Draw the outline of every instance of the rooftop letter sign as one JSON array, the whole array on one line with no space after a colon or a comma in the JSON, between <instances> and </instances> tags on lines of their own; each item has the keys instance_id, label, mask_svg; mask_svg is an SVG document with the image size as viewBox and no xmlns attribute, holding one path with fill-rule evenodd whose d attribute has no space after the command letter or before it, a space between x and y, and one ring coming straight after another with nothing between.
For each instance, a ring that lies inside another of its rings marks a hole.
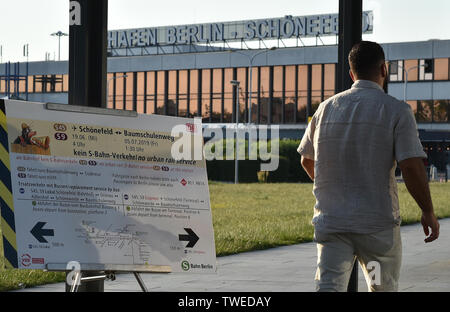
<instances>
[{"instance_id":1,"label":"rooftop letter sign","mask_svg":"<svg viewBox=\"0 0 450 312\"><path fill-rule=\"evenodd\" d=\"M280 18L263 19L217 23L197 24L134 29L118 30L109 31L108 36L108 48L121 48L146 47L160 45L197 44L206 43L214 43L226 41L256 40L269 39L284 39L300 37L309 37L338 35L339 21L338 14L325 14L323 15L301 16L287 16ZM367 11L363 13L363 34L372 33L373 29L373 11Z\"/></svg>"}]
</instances>

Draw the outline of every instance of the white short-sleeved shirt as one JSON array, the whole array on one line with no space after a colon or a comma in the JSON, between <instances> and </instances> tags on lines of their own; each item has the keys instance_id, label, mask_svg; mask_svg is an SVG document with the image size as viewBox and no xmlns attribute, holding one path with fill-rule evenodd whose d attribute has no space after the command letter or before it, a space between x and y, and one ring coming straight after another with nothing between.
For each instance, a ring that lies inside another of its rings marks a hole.
<instances>
[{"instance_id":1,"label":"white short-sleeved shirt","mask_svg":"<svg viewBox=\"0 0 450 312\"><path fill-rule=\"evenodd\" d=\"M321 103L306 130L298 149L300 155L315 161L315 177L313 191L316 201L312 223L317 230L330 233L335 232L351 232L365 234L384 230L401 223L395 175L396 162L415 157L427 158L418 136L417 126L411 109L409 105L386 94L380 86L372 81L357 80L351 88Z\"/></svg>"}]
</instances>

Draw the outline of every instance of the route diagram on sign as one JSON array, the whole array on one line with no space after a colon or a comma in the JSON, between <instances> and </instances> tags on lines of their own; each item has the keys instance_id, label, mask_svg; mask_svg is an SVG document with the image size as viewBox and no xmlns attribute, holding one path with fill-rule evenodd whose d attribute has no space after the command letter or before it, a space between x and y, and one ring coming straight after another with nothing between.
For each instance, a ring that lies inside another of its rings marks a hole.
<instances>
[{"instance_id":1,"label":"route diagram on sign","mask_svg":"<svg viewBox=\"0 0 450 312\"><path fill-rule=\"evenodd\" d=\"M79 233L77 237L83 240L87 244L94 244L98 248L105 248L122 250L122 254L126 257L133 257L133 264L141 264L149 263L151 246L141 237L149 234L146 232L141 232L133 230L134 224L129 224L122 226L117 226L110 224L105 231L96 227L95 221L89 221L83 220L80 228L74 230Z\"/></svg>"}]
</instances>

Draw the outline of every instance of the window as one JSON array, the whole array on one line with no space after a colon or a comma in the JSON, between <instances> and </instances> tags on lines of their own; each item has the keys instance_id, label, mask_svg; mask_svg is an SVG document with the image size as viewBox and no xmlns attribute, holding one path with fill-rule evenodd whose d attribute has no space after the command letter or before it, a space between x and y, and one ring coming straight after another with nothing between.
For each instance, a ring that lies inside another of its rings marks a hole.
<instances>
[{"instance_id":1,"label":"window","mask_svg":"<svg viewBox=\"0 0 450 312\"><path fill-rule=\"evenodd\" d=\"M15 84L14 80L10 80L9 83L9 87L8 89L8 84L6 87L7 91L9 90L9 93L14 93L15 88Z\"/></svg>"},{"instance_id":2,"label":"window","mask_svg":"<svg viewBox=\"0 0 450 312\"><path fill-rule=\"evenodd\" d=\"M37 76L33 76L33 85L34 91L35 93L39 93L42 92L42 83L38 82Z\"/></svg>"},{"instance_id":3,"label":"window","mask_svg":"<svg viewBox=\"0 0 450 312\"><path fill-rule=\"evenodd\" d=\"M443 122L447 123L450 122L450 100L436 100L435 102L434 100L433 115L433 122Z\"/></svg>"},{"instance_id":4,"label":"window","mask_svg":"<svg viewBox=\"0 0 450 312\"><path fill-rule=\"evenodd\" d=\"M295 76L296 66L286 66L285 71L285 123L294 123L295 121L296 108L295 81Z\"/></svg>"},{"instance_id":5,"label":"window","mask_svg":"<svg viewBox=\"0 0 450 312\"><path fill-rule=\"evenodd\" d=\"M190 98L189 105L189 117L191 117L198 116L198 112L199 88L199 70L190 70L190 89L189 98Z\"/></svg>"},{"instance_id":6,"label":"window","mask_svg":"<svg viewBox=\"0 0 450 312\"><path fill-rule=\"evenodd\" d=\"M297 122L304 123L307 119L307 106L308 84L308 65L298 65L298 89L297 100L298 98L297 106L298 104L297 111L298 115L297 116Z\"/></svg>"},{"instance_id":7,"label":"window","mask_svg":"<svg viewBox=\"0 0 450 312\"><path fill-rule=\"evenodd\" d=\"M323 100L325 100L335 95L335 74L336 64L325 64L324 67L324 87L323 85L324 91L324 96Z\"/></svg>"},{"instance_id":8,"label":"window","mask_svg":"<svg viewBox=\"0 0 450 312\"><path fill-rule=\"evenodd\" d=\"M33 76L28 76L28 91L29 93L33 93L34 92L33 85ZM63 81L64 87L63 91L66 92L68 91L68 88L66 89L66 84L68 86L68 76L66 75L63 76ZM1 85L1 80L0 83ZM1 90L0 93L2 92Z\"/></svg>"},{"instance_id":9,"label":"window","mask_svg":"<svg viewBox=\"0 0 450 312\"><path fill-rule=\"evenodd\" d=\"M188 94L188 71L186 70L180 70L179 73L179 109L178 113L180 117L187 117L188 112L187 108Z\"/></svg>"},{"instance_id":10,"label":"window","mask_svg":"<svg viewBox=\"0 0 450 312\"><path fill-rule=\"evenodd\" d=\"M389 80L392 81L402 81L403 79L403 61L399 60L394 60L396 61L390 61L389 64Z\"/></svg>"},{"instance_id":11,"label":"window","mask_svg":"<svg viewBox=\"0 0 450 312\"><path fill-rule=\"evenodd\" d=\"M210 116L211 100L210 96L211 86L211 76L212 70L208 69L207 69L202 70L202 121L207 123L210 122Z\"/></svg>"},{"instance_id":12,"label":"window","mask_svg":"<svg viewBox=\"0 0 450 312\"><path fill-rule=\"evenodd\" d=\"M167 107L167 114L170 116L177 116L177 92L176 88L177 82L177 72L172 70L168 72L169 77L168 78L168 87L167 85L168 91L168 102L166 103Z\"/></svg>"},{"instance_id":13,"label":"window","mask_svg":"<svg viewBox=\"0 0 450 312\"><path fill-rule=\"evenodd\" d=\"M419 64L418 60L405 60L404 63L404 68L407 73L408 82L409 81L417 81L419 78Z\"/></svg>"},{"instance_id":14,"label":"window","mask_svg":"<svg viewBox=\"0 0 450 312\"><path fill-rule=\"evenodd\" d=\"M125 99L125 104L124 109L127 110L134 110L133 100L134 80L134 74L133 72L129 72L124 74L126 75L125 79L125 89L126 93L124 97Z\"/></svg>"},{"instance_id":15,"label":"window","mask_svg":"<svg viewBox=\"0 0 450 312\"><path fill-rule=\"evenodd\" d=\"M107 92L107 99L106 97L107 108L113 108L114 96L114 90L113 86L114 74L112 73L108 73L107 76L107 86L106 84Z\"/></svg>"},{"instance_id":16,"label":"window","mask_svg":"<svg viewBox=\"0 0 450 312\"><path fill-rule=\"evenodd\" d=\"M148 114L152 114L154 113L155 101L155 81L156 73L152 71L153 72L147 72L146 100L145 108L145 112Z\"/></svg>"},{"instance_id":17,"label":"window","mask_svg":"<svg viewBox=\"0 0 450 312\"><path fill-rule=\"evenodd\" d=\"M51 93L58 92L62 92L63 79L63 75L56 75L52 74L54 75L40 75L34 76L34 81L32 82L36 84L36 89L35 87L36 92ZM15 82L11 81L10 86L10 92L14 92L14 83ZM23 90L25 90L24 87Z\"/></svg>"},{"instance_id":18,"label":"window","mask_svg":"<svg viewBox=\"0 0 450 312\"><path fill-rule=\"evenodd\" d=\"M239 121L242 122L246 122L248 118L247 103L247 68L238 68L237 71L237 79L240 83L239 88Z\"/></svg>"},{"instance_id":19,"label":"window","mask_svg":"<svg viewBox=\"0 0 450 312\"><path fill-rule=\"evenodd\" d=\"M157 74L157 99L156 104L157 102L156 114L159 114L164 115L165 113L165 108L164 110L165 102L165 80L166 72L164 71L158 71Z\"/></svg>"},{"instance_id":20,"label":"window","mask_svg":"<svg viewBox=\"0 0 450 312\"><path fill-rule=\"evenodd\" d=\"M433 101L417 101L417 109L415 114L416 118L416 121L422 123L428 123L432 122L433 112Z\"/></svg>"},{"instance_id":21,"label":"window","mask_svg":"<svg viewBox=\"0 0 450 312\"><path fill-rule=\"evenodd\" d=\"M258 70L260 70L256 67L252 67L251 88L251 104L250 101L250 81L249 84L249 105L251 105L251 112L252 118L251 116L251 121L255 123L258 119ZM250 70L249 72L249 81L250 79Z\"/></svg>"},{"instance_id":22,"label":"window","mask_svg":"<svg viewBox=\"0 0 450 312\"><path fill-rule=\"evenodd\" d=\"M433 59L421 59L423 60L419 60L419 80L431 80L433 79L433 75L434 69L433 70L434 64Z\"/></svg>"},{"instance_id":23,"label":"window","mask_svg":"<svg viewBox=\"0 0 450 312\"><path fill-rule=\"evenodd\" d=\"M137 91L136 98L136 111L141 114L144 113L144 109L145 89L145 72L139 72L137 73L136 88L136 93Z\"/></svg>"},{"instance_id":24,"label":"window","mask_svg":"<svg viewBox=\"0 0 450 312\"><path fill-rule=\"evenodd\" d=\"M311 104L312 112L310 113L311 117L315 112L322 101L322 67L321 63L316 65L312 65L312 76L311 97Z\"/></svg>"},{"instance_id":25,"label":"window","mask_svg":"<svg viewBox=\"0 0 450 312\"><path fill-rule=\"evenodd\" d=\"M259 104L260 120L259 120L261 124L267 124L268 122L269 97L269 93L270 69L269 67L260 67L260 84L259 88L260 94L260 100Z\"/></svg>"},{"instance_id":26,"label":"window","mask_svg":"<svg viewBox=\"0 0 450 312\"><path fill-rule=\"evenodd\" d=\"M225 70L224 85L224 113L223 111L224 117L224 122L232 122L233 103L233 87L230 82L233 78L233 69L231 68L226 68Z\"/></svg>"},{"instance_id":27,"label":"window","mask_svg":"<svg viewBox=\"0 0 450 312\"><path fill-rule=\"evenodd\" d=\"M117 78L113 80L113 85L115 85L116 94L115 105L115 109L125 109L124 105L125 101L124 100L125 96L124 91L124 74L126 73L115 73L115 77Z\"/></svg>"},{"instance_id":28,"label":"window","mask_svg":"<svg viewBox=\"0 0 450 312\"><path fill-rule=\"evenodd\" d=\"M440 58L434 60L434 79L437 80L449 80L449 59L447 58Z\"/></svg>"},{"instance_id":29,"label":"window","mask_svg":"<svg viewBox=\"0 0 450 312\"><path fill-rule=\"evenodd\" d=\"M64 75L63 76L63 92L68 92L69 88L69 76L70 75L66 74ZM30 83L29 81L29 85L30 87ZM31 84L32 86L32 81Z\"/></svg>"},{"instance_id":30,"label":"window","mask_svg":"<svg viewBox=\"0 0 450 312\"><path fill-rule=\"evenodd\" d=\"M212 76L213 81L212 90L213 94L212 107L212 111L211 122L220 122L221 120L222 106L222 83L223 85L222 77L222 73L223 69L213 69L212 73L213 77Z\"/></svg>"},{"instance_id":31,"label":"window","mask_svg":"<svg viewBox=\"0 0 450 312\"><path fill-rule=\"evenodd\" d=\"M273 88L272 111L272 123L282 123L283 106L284 102L283 93L283 66L275 66L273 69Z\"/></svg>"}]
</instances>

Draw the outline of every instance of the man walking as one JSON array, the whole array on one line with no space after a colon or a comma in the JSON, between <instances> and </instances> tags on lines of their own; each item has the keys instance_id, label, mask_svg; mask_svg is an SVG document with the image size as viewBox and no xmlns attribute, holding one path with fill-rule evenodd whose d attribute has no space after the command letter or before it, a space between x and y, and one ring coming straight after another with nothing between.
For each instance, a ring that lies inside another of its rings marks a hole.
<instances>
[{"instance_id":1,"label":"man walking","mask_svg":"<svg viewBox=\"0 0 450 312\"><path fill-rule=\"evenodd\" d=\"M415 120L409 105L386 94L383 89L388 75L383 48L375 42L363 41L354 46L349 54L350 74L354 83L351 88L321 103L308 126L298 149L301 156L301 164L314 182L313 192L316 198L312 223L315 228L314 238L318 248L316 279L316 291L346 291L355 259L359 261L371 291L397 291L402 252L400 232L400 218L395 171L398 162L408 190L422 210L422 223L427 243L439 237L439 223L435 217L426 174L422 159L426 157L419 139ZM373 269L379 270L379 280L373 280L369 272Z\"/></svg>"}]
</instances>

